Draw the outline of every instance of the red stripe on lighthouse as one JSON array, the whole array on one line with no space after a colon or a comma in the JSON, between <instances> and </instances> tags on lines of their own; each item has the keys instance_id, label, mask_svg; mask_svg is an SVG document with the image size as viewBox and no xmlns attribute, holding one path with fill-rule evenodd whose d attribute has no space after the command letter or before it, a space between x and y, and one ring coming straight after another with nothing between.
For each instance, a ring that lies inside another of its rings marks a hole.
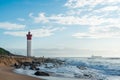
<instances>
[{"instance_id":1,"label":"red stripe on lighthouse","mask_svg":"<svg viewBox=\"0 0 120 80\"><path fill-rule=\"evenodd\" d=\"M32 35L29 31L28 34L25 36L27 36L27 40L31 40L32 39Z\"/></svg>"}]
</instances>

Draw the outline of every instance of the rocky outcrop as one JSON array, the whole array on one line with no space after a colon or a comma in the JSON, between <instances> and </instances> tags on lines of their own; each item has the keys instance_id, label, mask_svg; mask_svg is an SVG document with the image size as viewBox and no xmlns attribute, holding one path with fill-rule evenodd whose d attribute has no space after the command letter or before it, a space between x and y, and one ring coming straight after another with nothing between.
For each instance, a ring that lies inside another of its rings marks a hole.
<instances>
[{"instance_id":1,"label":"rocky outcrop","mask_svg":"<svg viewBox=\"0 0 120 80\"><path fill-rule=\"evenodd\" d=\"M7 50L4 49L0 47L0 67L1 65L4 66L8 66L16 64L14 65L17 67L19 63L28 61L28 62L33 60L30 58L24 57L26 56L12 54L12 53Z\"/></svg>"},{"instance_id":2,"label":"rocky outcrop","mask_svg":"<svg viewBox=\"0 0 120 80\"><path fill-rule=\"evenodd\" d=\"M25 61L30 62L32 62L32 59L31 58L23 57L9 56L7 56L3 55L5 56L0 56L0 65L5 66L9 66L13 65L17 67L17 66L23 62L27 62Z\"/></svg>"}]
</instances>

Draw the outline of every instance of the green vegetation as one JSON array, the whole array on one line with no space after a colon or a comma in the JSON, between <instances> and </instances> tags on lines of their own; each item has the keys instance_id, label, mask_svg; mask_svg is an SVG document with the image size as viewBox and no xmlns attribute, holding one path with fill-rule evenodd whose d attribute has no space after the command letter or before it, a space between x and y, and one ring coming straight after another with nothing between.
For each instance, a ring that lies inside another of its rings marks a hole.
<instances>
[{"instance_id":1,"label":"green vegetation","mask_svg":"<svg viewBox=\"0 0 120 80\"><path fill-rule=\"evenodd\" d=\"M2 48L0 48L0 55L13 55L13 54L6 50Z\"/></svg>"}]
</instances>

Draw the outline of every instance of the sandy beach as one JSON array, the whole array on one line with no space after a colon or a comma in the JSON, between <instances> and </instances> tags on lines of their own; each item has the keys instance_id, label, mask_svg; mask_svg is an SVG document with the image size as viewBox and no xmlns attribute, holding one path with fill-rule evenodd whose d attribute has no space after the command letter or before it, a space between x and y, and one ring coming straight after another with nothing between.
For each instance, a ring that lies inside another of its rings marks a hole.
<instances>
[{"instance_id":1,"label":"sandy beach","mask_svg":"<svg viewBox=\"0 0 120 80\"><path fill-rule=\"evenodd\" d=\"M13 72L13 68L12 67L0 66L0 80L43 80L41 79L40 79L28 76L19 74Z\"/></svg>"}]
</instances>

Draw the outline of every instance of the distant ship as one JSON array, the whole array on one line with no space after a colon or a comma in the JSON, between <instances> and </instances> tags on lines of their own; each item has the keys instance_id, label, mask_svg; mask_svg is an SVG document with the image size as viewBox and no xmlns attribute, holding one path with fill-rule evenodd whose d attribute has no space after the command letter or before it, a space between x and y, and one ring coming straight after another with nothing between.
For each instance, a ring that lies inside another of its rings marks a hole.
<instances>
[{"instance_id":1,"label":"distant ship","mask_svg":"<svg viewBox=\"0 0 120 80\"><path fill-rule=\"evenodd\" d=\"M103 57L101 56L95 56L93 55L89 58L92 59L98 59Z\"/></svg>"}]
</instances>

